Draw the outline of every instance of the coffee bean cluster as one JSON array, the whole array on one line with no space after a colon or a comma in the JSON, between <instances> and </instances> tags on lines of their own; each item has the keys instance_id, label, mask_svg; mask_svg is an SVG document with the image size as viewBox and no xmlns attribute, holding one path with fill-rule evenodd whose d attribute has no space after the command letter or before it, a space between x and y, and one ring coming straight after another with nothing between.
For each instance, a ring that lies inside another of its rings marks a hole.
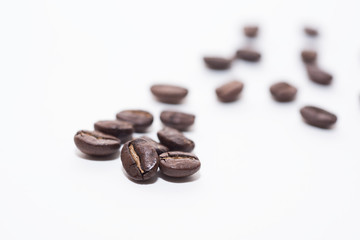
<instances>
[{"instance_id":1,"label":"coffee bean cluster","mask_svg":"<svg viewBox=\"0 0 360 240\"><path fill-rule=\"evenodd\" d=\"M124 168L129 178L135 181L145 181L154 177L157 173L159 168L163 175L175 178L180 178L187 177L197 172L200 168L201 164L197 156L190 152L195 148L195 143L190 139L185 136L182 132L187 130L195 123L195 115L182 112L168 110L161 112L160 119L164 126L157 134L160 143L146 136L142 136L137 138L133 138L133 133L145 133L152 124L154 119L152 113L142 110L125 110L116 114L116 119L99 121L95 123L93 131L83 130L77 132L74 137L74 141L78 149L85 154L106 159L110 155L115 154L122 147L120 157ZM188 93L188 89L170 85L153 85L150 90L158 100L162 102L174 104L180 103Z\"/></svg>"},{"instance_id":2,"label":"coffee bean cluster","mask_svg":"<svg viewBox=\"0 0 360 240\"><path fill-rule=\"evenodd\" d=\"M201 164L197 156L191 153L195 147L195 143L181 132L187 130L195 123L195 115L187 113L169 110L161 112L160 119L164 126L157 134L159 142L145 136L133 138L133 133L145 133L152 124L154 119L150 112L142 110L131 109L122 111L116 114L116 119L99 121L94 124L94 130L79 130L74 137L74 141L78 149L85 154L97 157L106 157L119 151L121 146L121 158L122 164L129 178L135 181L145 181L154 177L158 172L158 167L164 175L175 178L191 176L200 169ZM239 59L250 62L260 62L261 55L251 44L237 50L233 57L207 56L202 59L207 67L213 70L226 70L232 67L232 62ZM330 85L333 79L332 75L321 69L317 63L317 52L313 49L304 49L301 53L301 57L310 80L317 84L324 85ZM171 104L180 104L188 94L188 88L166 84L156 84L149 88L154 97L160 102ZM315 106L306 106L300 109L300 113L305 121L310 125L321 128L331 128L337 121L336 115ZM270 85L269 91L274 100L278 102L290 102L295 100L298 89L288 82L281 81ZM244 84L236 79L222 85L215 89L218 100L225 103L236 101L243 90ZM244 35L252 41L257 37L259 30L258 26L251 25L243 28ZM307 26L304 31L309 37L314 38L318 35L318 30Z\"/></svg>"},{"instance_id":3,"label":"coffee bean cluster","mask_svg":"<svg viewBox=\"0 0 360 240\"><path fill-rule=\"evenodd\" d=\"M230 68L233 61L239 59L251 62L258 62L262 55L252 47L251 44L248 46L237 50L234 57L227 58L216 56L207 56L203 58L205 64L209 69L216 70L226 70ZM301 57L310 80L316 84L325 85L330 85L333 78L331 74L323 70L317 63L317 52L313 49L304 49L301 53ZM306 106L300 109L300 113L306 123L316 127L327 129L331 128L336 123L337 119L336 115L329 112L318 107L312 106ZM226 103L236 101L240 95L244 87L243 83L237 80L233 80L222 85L215 89L215 92L219 101ZM298 89L290 83L283 81L271 85L269 89L273 99L278 102L290 102L295 100ZM252 40L258 35L259 30L258 26L251 25L253 26L245 26L243 29L244 35L248 38ZM313 40L318 36L318 30L312 27L304 27L304 33Z\"/></svg>"}]
</instances>

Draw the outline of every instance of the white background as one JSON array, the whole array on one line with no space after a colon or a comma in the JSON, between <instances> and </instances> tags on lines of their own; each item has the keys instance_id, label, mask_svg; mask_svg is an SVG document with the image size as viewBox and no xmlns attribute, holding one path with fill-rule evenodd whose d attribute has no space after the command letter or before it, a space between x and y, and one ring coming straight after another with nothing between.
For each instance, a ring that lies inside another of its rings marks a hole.
<instances>
[{"instance_id":1,"label":"white background","mask_svg":"<svg viewBox=\"0 0 360 240\"><path fill-rule=\"evenodd\" d=\"M0 239L210 239L274 239L311 240L360 239L360 176L359 147L360 111L359 107L360 75L360 16L357 1L274 0L228 1L85 1L73 0L45 1L0 1L0 104L1 110ZM149 184L136 184L125 177L119 157L111 161L95 161L86 159L76 148L72 136L80 129L91 129L94 121L114 118L117 111L140 107L154 114L155 120L148 135L156 139L156 133L161 127L158 114L165 109L174 109L196 114L196 125L186 135L196 142L195 151L202 163L201 171L186 181L170 181L160 176ZM205 55L231 56L237 48L247 44L241 30L246 23L259 23L260 33L254 44L263 54L260 64L253 64L237 61L229 71L215 72L205 68L201 59ZM304 46L318 49L320 66L334 74L334 83L328 87L318 86L308 80L298 53ZM299 114L299 109L306 104L320 106L338 115L338 122L333 130L322 130L306 125ZM158 103L150 94L149 87L155 83L174 83L189 88L190 92L183 105L174 106ZM245 87L240 100L231 104L221 104L217 100L213 89L231 79L243 80ZM272 101L269 92L269 85L280 80L286 80L299 88L297 99L293 103L281 104ZM306 23L318 27L321 35L313 41L303 35L302 28Z\"/></svg>"}]
</instances>

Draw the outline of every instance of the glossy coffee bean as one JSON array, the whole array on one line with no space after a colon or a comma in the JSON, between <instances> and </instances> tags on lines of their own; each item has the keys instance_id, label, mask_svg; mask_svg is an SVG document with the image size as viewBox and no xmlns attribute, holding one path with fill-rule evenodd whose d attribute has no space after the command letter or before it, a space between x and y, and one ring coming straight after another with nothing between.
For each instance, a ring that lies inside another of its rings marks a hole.
<instances>
[{"instance_id":1,"label":"glossy coffee bean","mask_svg":"<svg viewBox=\"0 0 360 240\"><path fill-rule=\"evenodd\" d=\"M320 108L312 106L306 106L302 108L301 108L300 112L305 121L310 125L325 129L329 128L336 123L337 119L336 115Z\"/></svg>"},{"instance_id":2,"label":"glossy coffee bean","mask_svg":"<svg viewBox=\"0 0 360 240\"><path fill-rule=\"evenodd\" d=\"M121 141L117 138L113 136L109 135L96 131L91 131L81 130L76 133L74 137L74 141L78 149L82 152L89 155L94 156L105 156L110 155L118 151L120 147Z\"/></svg>"},{"instance_id":3,"label":"glossy coffee bean","mask_svg":"<svg viewBox=\"0 0 360 240\"><path fill-rule=\"evenodd\" d=\"M160 118L163 124L169 127L174 128L181 131L184 131L194 124L195 119L195 115L181 112L173 111L164 111L160 114Z\"/></svg>"},{"instance_id":4,"label":"glossy coffee bean","mask_svg":"<svg viewBox=\"0 0 360 240\"><path fill-rule=\"evenodd\" d=\"M304 31L308 36L310 36L314 37L318 35L318 30L314 28L310 27L306 27L305 26Z\"/></svg>"},{"instance_id":5,"label":"glossy coffee bean","mask_svg":"<svg viewBox=\"0 0 360 240\"><path fill-rule=\"evenodd\" d=\"M232 63L232 59L230 59L219 57L204 57L203 59L207 67L214 70L225 70L230 68Z\"/></svg>"},{"instance_id":6,"label":"glossy coffee bean","mask_svg":"<svg viewBox=\"0 0 360 240\"><path fill-rule=\"evenodd\" d=\"M133 125L130 123L125 121L117 120L109 120L105 121L99 121L94 124L94 129L103 133L111 135L118 138L123 142L130 140L134 131Z\"/></svg>"},{"instance_id":7,"label":"glossy coffee bean","mask_svg":"<svg viewBox=\"0 0 360 240\"><path fill-rule=\"evenodd\" d=\"M146 140L139 138L134 140L126 142L123 147L121 151L121 158L122 164L129 177L134 180L138 181L142 181L147 180L155 176L157 172L159 162L159 158L157 153L154 147L149 144Z\"/></svg>"},{"instance_id":8,"label":"glossy coffee bean","mask_svg":"<svg viewBox=\"0 0 360 240\"><path fill-rule=\"evenodd\" d=\"M139 138L146 140L150 144L154 149L155 147L155 149L158 154L159 155L165 152L168 152L169 150L169 148L160 143L157 142L149 137L145 136L143 136Z\"/></svg>"},{"instance_id":9,"label":"glossy coffee bean","mask_svg":"<svg viewBox=\"0 0 360 240\"><path fill-rule=\"evenodd\" d=\"M312 50L304 50L301 52L301 56L304 63L314 63L316 61L317 57L317 52Z\"/></svg>"},{"instance_id":10,"label":"glossy coffee bean","mask_svg":"<svg viewBox=\"0 0 360 240\"><path fill-rule=\"evenodd\" d=\"M246 60L244 61L256 62L260 60L261 56L262 55L258 52L254 50L248 49L241 49L236 52L236 57L239 59Z\"/></svg>"},{"instance_id":11,"label":"glossy coffee bean","mask_svg":"<svg viewBox=\"0 0 360 240\"><path fill-rule=\"evenodd\" d=\"M258 31L258 27L256 26L245 26L243 30L244 30L244 32L245 36L250 37L252 38L257 36Z\"/></svg>"},{"instance_id":12,"label":"glossy coffee bean","mask_svg":"<svg viewBox=\"0 0 360 240\"><path fill-rule=\"evenodd\" d=\"M163 174L172 177L187 177L194 174L195 173L200 169L201 164L197 156L191 153L183 152L178 152L174 151L176 152L168 152L164 153L159 156L160 160L160 169Z\"/></svg>"},{"instance_id":13,"label":"glossy coffee bean","mask_svg":"<svg viewBox=\"0 0 360 240\"><path fill-rule=\"evenodd\" d=\"M129 122L134 125L133 126L135 132L143 132L151 125L153 121L153 117L152 114L146 111L140 110L125 110L120 112L116 115L116 119L124 121Z\"/></svg>"},{"instance_id":14,"label":"glossy coffee bean","mask_svg":"<svg viewBox=\"0 0 360 240\"><path fill-rule=\"evenodd\" d=\"M179 86L164 84L156 84L151 87L151 91L154 96L160 101L166 103L175 104L179 103L186 97L188 93L188 89Z\"/></svg>"},{"instance_id":15,"label":"glossy coffee bean","mask_svg":"<svg viewBox=\"0 0 360 240\"><path fill-rule=\"evenodd\" d=\"M323 85L327 85L331 84L333 78L332 75L322 70L317 66L313 64L310 64L306 65L307 72L310 79L311 80L316 83Z\"/></svg>"},{"instance_id":16,"label":"glossy coffee bean","mask_svg":"<svg viewBox=\"0 0 360 240\"><path fill-rule=\"evenodd\" d=\"M162 144L166 146L172 151L179 151L190 152L194 149L195 145L193 141L187 138L179 131L175 129L167 127L164 128L157 133L159 139Z\"/></svg>"},{"instance_id":17,"label":"glossy coffee bean","mask_svg":"<svg viewBox=\"0 0 360 240\"><path fill-rule=\"evenodd\" d=\"M270 92L275 100L281 102L288 102L293 101L297 93L297 88L285 82L278 82L280 83L273 84L270 88Z\"/></svg>"},{"instance_id":18,"label":"glossy coffee bean","mask_svg":"<svg viewBox=\"0 0 360 240\"><path fill-rule=\"evenodd\" d=\"M242 82L238 81L231 81L217 88L216 89L215 91L219 100L223 102L231 102L236 101L241 92L242 92L244 85Z\"/></svg>"}]
</instances>

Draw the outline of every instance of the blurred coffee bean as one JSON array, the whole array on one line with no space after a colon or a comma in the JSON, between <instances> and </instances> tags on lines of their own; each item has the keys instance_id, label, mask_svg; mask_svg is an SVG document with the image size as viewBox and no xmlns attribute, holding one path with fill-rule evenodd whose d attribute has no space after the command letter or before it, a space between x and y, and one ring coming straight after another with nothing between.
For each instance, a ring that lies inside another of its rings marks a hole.
<instances>
[{"instance_id":1,"label":"blurred coffee bean","mask_svg":"<svg viewBox=\"0 0 360 240\"><path fill-rule=\"evenodd\" d=\"M186 88L178 86L166 84L157 84L152 86L150 90L151 90L152 94L161 102L172 104L177 104L181 102L187 95L188 94L188 90Z\"/></svg>"},{"instance_id":2,"label":"blurred coffee bean","mask_svg":"<svg viewBox=\"0 0 360 240\"><path fill-rule=\"evenodd\" d=\"M217 88L216 89L215 91L219 100L223 102L231 102L236 101L241 92L242 92L244 85L242 82L238 81L231 81Z\"/></svg>"},{"instance_id":3,"label":"blurred coffee bean","mask_svg":"<svg viewBox=\"0 0 360 240\"><path fill-rule=\"evenodd\" d=\"M304 63L314 63L316 61L317 57L317 52L312 50L304 50L301 52L301 56Z\"/></svg>"},{"instance_id":4,"label":"blurred coffee bean","mask_svg":"<svg viewBox=\"0 0 360 240\"><path fill-rule=\"evenodd\" d=\"M306 106L302 108L301 108L300 112L305 121L310 125L317 127L326 129L329 128L336 123L337 119L336 115L320 108L312 106Z\"/></svg>"},{"instance_id":5,"label":"blurred coffee bean","mask_svg":"<svg viewBox=\"0 0 360 240\"><path fill-rule=\"evenodd\" d=\"M258 30L258 26L252 26L248 25L250 26L245 26L243 30L244 30L245 37L246 36L252 38L257 36Z\"/></svg>"},{"instance_id":6,"label":"blurred coffee bean","mask_svg":"<svg viewBox=\"0 0 360 240\"><path fill-rule=\"evenodd\" d=\"M313 64L310 64L306 65L307 72L310 79L311 80L316 83L323 85L327 85L331 84L333 78L332 75L320 69L317 65Z\"/></svg>"},{"instance_id":7,"label":"blurred coffee bean","mask_svg":"<svg viewBox=\"0 0 360 240\"><path fill-rule=\"evenodd\" d=\"M314 37L318 35L318 30L312 27L306 27L305 26L304 31L308 36L310 36Z\"/></svg>"},{"instance_id":8,"label":"blurred coffee bean","mask_svg":"<svg viewBox=\"0 0 360 240\"><path fill-rule=\"evenodd\" d=\"M153 121L153 117L152 114L146 111L140 110L125 110L120 112L116 115L116 119L124 121L129 122L134 125L133 126L135 132L143 132L151 125Z\"/></svg>"},{"instance_id":9,"label":"blurred coffee bean","mask_svg":"<svg viewBox=\"0 0 360 240\"><path fill-rule=\"evenodd\" d=\"M232 63L232 59L223 58L219 57L204 57L203 59L208 68L215 70L225 70L230 68Z\"/></svg>"},{"instance_id":10,"label":"blurred coffee bean","mask_svg":"<svg viewBox=\"0 0 360 240\"><path fill-rule=\"evenodd\" d=\"M254 50L250 49L241 49L236 52L236 57L239 59L246 60L244 61L256 62L260 60L261 56L262 55L258 52Z\"/></svg>"},{"instance_id":11,"label":"blurred coffee bean","mask_svg":"<svg viewBox=\"0 0 360 240\"><path fill-rule=\"evenodd\" d=\"M160 118L163 124L181 131L184 131L194 124L195 119L195 115L176 111L164 111L160 113Z\"/></svg>"},{"instance_id":12,"label":"blurred coffee bean","mask_svg":"<svg viewBox=\"0 0 360 240\"><path fill-rule=\"evenodd\" d=\"M285 82L274 83L270 88L270 92L275 100L279 102L288 102L293 101L297 93L297 88Z\"/></svg>"}]
</instances>

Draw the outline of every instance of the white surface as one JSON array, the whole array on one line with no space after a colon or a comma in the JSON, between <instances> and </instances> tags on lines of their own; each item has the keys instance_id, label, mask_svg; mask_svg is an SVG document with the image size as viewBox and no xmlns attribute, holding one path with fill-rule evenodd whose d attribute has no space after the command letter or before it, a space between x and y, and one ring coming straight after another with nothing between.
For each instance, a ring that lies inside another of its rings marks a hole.
<instances>
[{"instance_id":1,"label":"white surface","mask_svg":"<svg viewBox=\"0 0 360 240\"><path fill-rule=\"evenodd\" d=\"M0 210L0 239L210 239L274 239L311 240L360 239L360 214L359 109L359 51L360 35L358 29L360 18L356 1L197 1L1 1L0 6L1 125ZM152 184L137 184L128 180L123 172L120 159L103 162L87 160L80 157L73 142L73 136L78 129L91 129L94 121L113 118L119 110L141 107L152 112L156 118L148 136L156 138L156 132L161 126L158 116L163 109L176 109L197 114L194 130L185 134L196 142L195 152L202 161L202 169L190 182L169 182L160 177ZM246 43L241 31L243 24L255 22L261 26L260 34L255 43L264 56L259 64L236 63L230 71L220 72L209 71L202 65L201 56L208 54L229 55ZM310 45L317 46L322 66L334 74L334 84L329 87L316 86L307 79L299 57L299 49ZM335 129L329 131L313 128L303 123L298 109L306 104L315 104L335 113L340 117ZM149 85L163 82L188 86L190 93L183 105L174 106L158 103L150 96ZM240 79L246 84L241 99L236 103L224 105L218 102L214 93L214 88L233 78ZM300 89L295 103L279 104L270 99L269 85L278 80L288 80ZM313 43L303 36L302 26L308 23L317 26L322 34Z\"/></svg>"}]
</instances>

